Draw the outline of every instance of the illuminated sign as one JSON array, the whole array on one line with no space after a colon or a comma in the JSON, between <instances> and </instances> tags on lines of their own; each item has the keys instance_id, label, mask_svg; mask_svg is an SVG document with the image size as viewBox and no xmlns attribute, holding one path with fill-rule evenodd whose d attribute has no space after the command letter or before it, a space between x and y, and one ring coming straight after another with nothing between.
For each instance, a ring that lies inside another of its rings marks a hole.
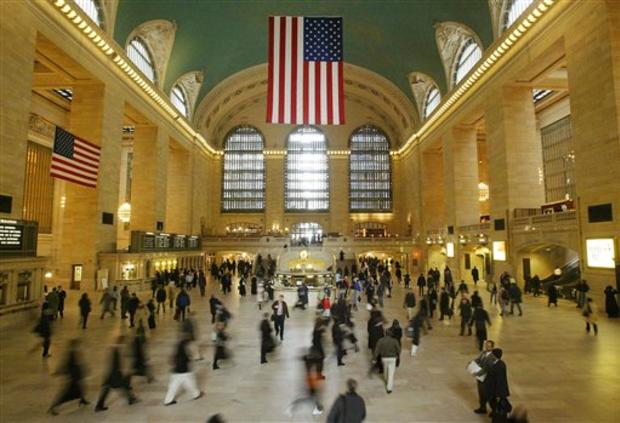
<instances>
[{"instance_id":1,"label":"illuminated sign","mask_svg":"<svg viewBox=\"0 0 620 423\"><path fill-rule=\"evenodd\" d=\"M22 250L23 232L23 225L21 221L5 219L0 219L0 249L5 250Z\"/></svg>"},{"instance_id":2,"label":"illuminated sign","mask_svg":"<svg viewBox=\"0 0 620 423\"><path fill-rule=\"evenodd\" d=\"M613 269L615 266L615 253L614 238L604 238L600 239L586 239L587 261L589 267Z\"/></svg>"},{"instance_id":3,"label":"illuminated sign","mask_svg":"<svg viewBox=\"0 0 620 423\"><path fill-rule=\"evenodd\" d=\"M493 241L492 245L493 255L493 259L496 261L506 261L506 242L504 241Z\"/></svg>"},{"instance_id":4,"label":"illuminated sign","mask_svg":"<svg viewBox=\"0 0 620 423\"><path fill-rule=\"evenodd\" d=\"M455 247L453 242L447 242L446 245L446 253L447 257L451 258L455 256Z\"/></svg>"}]
</instances>

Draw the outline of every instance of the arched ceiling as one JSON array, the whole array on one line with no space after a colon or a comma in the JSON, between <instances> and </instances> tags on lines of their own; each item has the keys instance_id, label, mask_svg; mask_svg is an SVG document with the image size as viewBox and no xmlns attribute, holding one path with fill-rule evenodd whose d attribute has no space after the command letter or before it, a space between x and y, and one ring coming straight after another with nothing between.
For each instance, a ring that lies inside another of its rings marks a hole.
<instances>
[{"instance_id":1,"label":"arched ceiling","mask_svg":"<svg viewBox=\"0 0 620 423\"><path fill-rule=\"evenodd\" d=\"M486 48L493 40L491 19L487 0L225 0L120 0L115 26L115 40L124 46L128 35L139 25L149 20L162 19L176 22L177 27L176 36L163 86L167 92L177 78L187 72L198 70L204 71L204 80L198 101L214 87L228 77L244 69L266 62L267 52L267 18L271 15L316 16L342 16L344 24L344 58L346 62L374 71L391 81L412 99L408 76L411 72L422 72L434 78L444 93L447 86L441 60L436 46L434 23L446 21L455 21L466 25L477 33Z\"/></svg>"}]
</instances>

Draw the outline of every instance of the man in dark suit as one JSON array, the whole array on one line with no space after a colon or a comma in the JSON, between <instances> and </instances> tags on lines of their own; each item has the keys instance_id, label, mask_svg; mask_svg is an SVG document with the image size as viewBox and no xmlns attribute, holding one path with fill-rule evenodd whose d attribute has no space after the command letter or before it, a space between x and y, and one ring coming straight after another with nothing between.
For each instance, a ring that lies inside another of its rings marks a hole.
<instances>
[{"instance_id":1,"label":"man in dark suit","mask_svg":"<svg viewBox=\"0 0 620 423\"><path fill-rule=\"evenodd\" d=\"M486 340L484 344L484 349L475 360L475 361L481 369L476 375L477 388L479 400L479 407L473 411L478 414L486 414L487 410L486 405L488 400L487 395L487 390L485 384L488 380L488 372L491 366L495 363L496 359L492 352L494 345L494 341L490 340Z\"/></svg>"},{"instance_id":2,"label":"man in dark suit","mask_svg":"<svg viewBox=\"0 0 620 423\"><path fill-rule=\"evenodd\" d=\"M279 335L281 341L283 339L284 323L285 319L289 317L288 308L283 295L280 295L278 299L272 304L273 316L276 337Z\"/></svg>"},{"instance_id":3,"label":"man in dark suit","mask_svg":"<svg viewBox=\"0 0 620 423\"><path fill-rule=\"evenodd\" d=\"M505 405L507 402L507 397L510 395L508 386L507 375L507 370L505 362L501 360L503 353L501 348L493 348L492 353L496 359L494 363L489 369L487 375L487 380L485 380L485 385L487 393L487 397L492 410L493 422L498 421L504 421L503 418L506 418L509 411Z\"/></svg>"}]
</instances>

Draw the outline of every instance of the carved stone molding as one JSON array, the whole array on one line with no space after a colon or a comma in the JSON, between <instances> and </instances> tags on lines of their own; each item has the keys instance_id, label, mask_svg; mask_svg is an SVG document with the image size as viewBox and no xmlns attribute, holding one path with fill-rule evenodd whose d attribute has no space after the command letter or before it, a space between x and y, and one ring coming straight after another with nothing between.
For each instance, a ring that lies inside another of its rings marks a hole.
<instances>
[{"instance_id":1,"label":"carved stone molding","mask_svg":"<svg viewBox=\"0 0 620 423\"><path fill-rule=\"evenodd\" d=\"M498 38L502 31L502 18L504 14L506 0L488 0L489 10L490 13L494 39Z\"/></svg>"},{"instance_id":2,"label":"carved stone molding","mask_svg":"<svg viewBox=\"0 0 620 423\"><path fill-rule=\"evenodd\" d=\"M173 87L178 84L182 86L184 91L187 96L188 108L188 120L191 121L195 108L196 103L204 78L204 74L202 70L198 70L194 71L191 71L184 74L179 77L172 86Z\"/></svg>"},{"instance_id":3,"label":"carved stone molding","mask_svg":"<svg viewBox=\"0 0 620 423\"><path fill-rule=\"evenodd\" d=\"M156 74L156 85L162 89L168 64L174 43L177 26L175 22L164 20L152 20L144 23L133 30L126 41L127 45L134 37L139 37L146 43L153 58Z\"/></svg>"},{"instance_id":4,"label":"carved stone molding","mask_svg":"<svg viewBox=\"0 0 620 423\"><path fill-rule=\"evenodd\" d=\"M40 116L34 113L30 113L29 122L29 130L49 140L53 140L55 131L55 125L44 119Z\"/></svg>"},{"instance_id":5,"label":"carved stone molding","mask_svg":"<svg viewBox=\"0 0 620 423\"><path fill-rule=\"evenodd\" d=\"M457 22L447 21L434 24L435 30L436 43L440 55L446 76L447 86L449 90L453 88L453 79L452 77L460 49L464 42L471 38L483 49L483 45L475 32L465 25Z\"/></svg>"},{"instance_id":6,"label":"carved stone molding","mask_svg":"<svg viewBox=\"0 0 620 423\"><path fill-rule=\"evenodd\" d=\"M104 29L110 36L114 36L114 31L116 18L118 7L118 0L101 0L101 12L103 13Z\"/></svg>"},{"instance_id":7,"label":"carved stone molding","mask_svg":"<svg viewBox=\"0 0 620 423\"><path fill-rule=\"evenodd\" d=\"M424 106L427 93L430 88L434 86L438 88L437 84L431 77L426 74L419 72L413 72L408 75L409 82L415 100L416 106L420 120L424 120Z\"/></svg>"}]
</instances>

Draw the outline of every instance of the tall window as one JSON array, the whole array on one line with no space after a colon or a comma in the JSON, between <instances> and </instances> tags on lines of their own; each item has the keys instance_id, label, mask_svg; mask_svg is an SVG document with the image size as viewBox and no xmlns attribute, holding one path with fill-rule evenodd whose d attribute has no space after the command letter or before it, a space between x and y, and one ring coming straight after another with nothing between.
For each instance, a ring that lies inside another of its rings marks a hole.
<instances>
[{"instance_id":1,"label":"tall window","mask_svg":"<svg viewBox=\"0 0 620 423\"><path fill-rule=\"evenodd\" d=\"M440 93L437 87L433 85L429 88L425 97L423 113L424 118L428 118L440 103L441 97Z\"/></svg>"},{"instance_id":2,"label":"tall window","mask_svg":"<svg viewBox=\"0 0 620 423\"><path fill-rule=\"evenodd\" d=\"M575 153L573 148L570 115L541 129L541 135L545 183L546 201L549 202L575 198L575 182L574 171Z\"/></svg>"},{"instance_id":3,"label":"tall window","mask_svg":"<svg viewBox=\"0 0 620 423\"><path fill-rule=\"evenodd\" d=\"M473 38L468 38L463 44L458 55L455 69L453 79L455 85L459 83L471 70L482 57L482 50Z\"/></svg>"},{"instance_id":4,"label":"tall window","mask_svg":"<svg viewBox=\"0 0 620 423\"><path fill-rule=\"evenodd\" d=\"M103 27L103 15L100 4L98 0L73 0L76 4L88 17L100 27Z\"/></svg>"},{"instance_id":5,"label":"tall window","mask_svg":"<svg viewBox=\"0 0 620 423\"><path fill-rule=\"evenodd\" d=\"M286 161L285 200L285 210L290 211L326 211L329 207L329 187L328 164L326 140L324 134L314 127L304 126L296 129L288 138L288 149Z\"/></svg>"},{"instance_id":6,"label":"tall window","mask_svg":"<svg viewBox=\"0 0 620 423\"><path fill-rule=\"evenodd\" d=\"M26 153L26 163L23 206L23 219L37 221L39 224L39 233L49 234L52 230L53 196L54 192L54 180L49 174L52 151L48 148L32 142L28 142Z\"/></svg>"},{"instance_id":7,"label":"tall window","mask_svg":"<svg viewBox=\"0 0 620 423\"><path fill-rule=\"evenodd\" d=\"M367 125L355 131L351 137L350 146L351 150L350 161L350 191L349 195L350 205L350 211L354 212L383 211L388 211L392 210L391 185L391 167L389 149L389 143L385 134L379 129L371 125Z\"/></svg>"},{"instance_id":8,"label":"tall window","mask_svg":"<svg viewBox=\"0 0 620 423\"><path fill-rule=\"evenodd\" d=\"M188 116L188 106L187 97L184 90L180 85L176 84L171 91L171 100L173 104L182 115L186 117Z\"/></svg>"},{"instance_id":9,"label":"tall window","mask_svg":"<svg viewBox=\"0 0 620 423\"><path fill-rule=\"evenodd\" d=\"M503 20L503 30L504 30L512 25L535 0L506 0L506 3Z\"/></svg>"},{"instance_id":10,"label":"tall window","mask_svg":"<svg viewBox=\"0 0 620 423\"><path fill-rule=\"evenodd\" d=\"M255 128L248 126L241 126L232 130L227 137L224 152L222 202L222 212L232 212L263 211L265 206L264 195L265 180L264 169L263 137Z\"/></svg>"},{"instance_id":11,"label":"tall window","mask_svg":"<svg viewBox=\"0 0 620 423\"><path fill-rule=\"evenodd\" d=\"M155 82L156 78L154 63L152 56L144 41L138 37L134 37L127 46L127 54L130 59L150 81Z\"/></svg>"}]
</instances>

